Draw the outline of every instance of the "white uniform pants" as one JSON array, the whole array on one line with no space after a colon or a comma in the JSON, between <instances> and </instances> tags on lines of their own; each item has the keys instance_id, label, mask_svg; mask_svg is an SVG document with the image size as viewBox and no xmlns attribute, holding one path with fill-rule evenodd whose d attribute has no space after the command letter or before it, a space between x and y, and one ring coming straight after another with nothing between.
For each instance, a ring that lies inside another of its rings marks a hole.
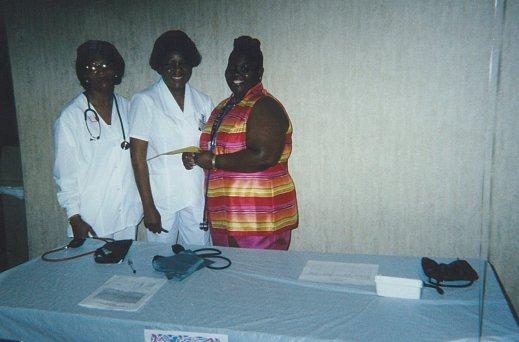
<instances>
[{"instance_id":1,"label":"white uniform pants","mask_svg":"<svg viewBox=\"0 0 519 342\"><path fill-rule=\"evenodd\" d=\"M137 227L135 226L130 226L123 229L112 234L107 235L102 237L109 238L111 238L115 240L123 240L127 239L136 240L136 231Z\"/></svg>"},{"instance_id":2,"label":"white uniform pants","mask_svg":"<svg viewBox=\"0 0 519 342\"><path fill-rule=\"evenodd\" d=\"M161 220L163 228L169 231L169 233L162 232L159 234L147 230L147 237L148 241L174 244L178 243L182 245L210 245L210 236L209 231L204 231L200 229L200 224L203 218L203 207L194 207L190 206L182 209L172 214L166 213L161 213Z\"/></svg>"}]
</instances>

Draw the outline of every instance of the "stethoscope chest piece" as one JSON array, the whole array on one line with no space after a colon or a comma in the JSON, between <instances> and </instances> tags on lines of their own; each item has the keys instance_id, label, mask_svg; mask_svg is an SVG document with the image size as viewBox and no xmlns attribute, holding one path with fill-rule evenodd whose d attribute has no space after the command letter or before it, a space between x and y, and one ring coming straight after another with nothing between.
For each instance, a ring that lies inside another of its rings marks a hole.
<instances>
[{"instance_id":1,"label":"stethoscope chest piece","mask_svg":"<svg viewBox=\"0 0 519 342\"><path fill-rule=\"evenodd\" d=\"M121 144L121 148L124 150L126 150L130 148L130 143L126 141L123 141Z\"/></svg>"}]
</instances>

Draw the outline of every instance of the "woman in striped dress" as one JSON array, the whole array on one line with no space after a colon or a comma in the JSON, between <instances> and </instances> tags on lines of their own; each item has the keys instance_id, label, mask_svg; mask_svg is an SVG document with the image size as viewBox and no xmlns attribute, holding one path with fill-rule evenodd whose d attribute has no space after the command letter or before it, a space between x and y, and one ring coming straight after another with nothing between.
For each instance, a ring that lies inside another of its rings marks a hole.
<instances>
[{"instance_id":1,"label":"woman in striped dress","mask_svg":"<svg viewBox=\"0 0 519 342\"><path fill-rule=\"evenodd\" d=\"M259 40L243 36L234 40L234 48L230 55L225 73L227 83L233 94L218 105L213 111L200 138L201 153L183 153L183 161L186 168L190 169L197 165L206 170L206 218L210 226L213 244L221 246L287 250L290 244L291 230L298 226L298 214L295 187L288 170L288 159L291 153L291 144L292 127L288 116L282 105L264 89L261 80L263 73L263 59Z\"/></svg>"}]
</instances>

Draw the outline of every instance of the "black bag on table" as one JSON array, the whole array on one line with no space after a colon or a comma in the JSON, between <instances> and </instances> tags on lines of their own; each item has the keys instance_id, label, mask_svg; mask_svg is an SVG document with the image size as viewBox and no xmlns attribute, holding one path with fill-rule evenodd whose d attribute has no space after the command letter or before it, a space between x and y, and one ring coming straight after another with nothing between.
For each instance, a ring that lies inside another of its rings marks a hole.
<instances>
[{"instance_id":1,"label":"black bag on table","mask_svg":"<svg viewBox=\"0 0 519 342\"><path fill-rule=\"evenodd\" d=\"M479 278L477 273L466 260L459 260L459 259L448 264L441 263L439 264L435 261L424 256L421 261L423 270L425 274L429 279L430 286L438 289L440 287L458 287L458 288L471 286L473 282ZM464 282L466 283L447 284L444 282Z\"/></svg>"}]
</instances>

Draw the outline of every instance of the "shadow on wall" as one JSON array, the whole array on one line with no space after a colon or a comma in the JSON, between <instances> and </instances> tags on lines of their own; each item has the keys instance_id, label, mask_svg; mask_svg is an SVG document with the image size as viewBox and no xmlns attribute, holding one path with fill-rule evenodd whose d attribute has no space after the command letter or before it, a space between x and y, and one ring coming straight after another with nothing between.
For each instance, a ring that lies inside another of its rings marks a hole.
<instances>
[{"instance_id":1,"label":"shadow on wall","mask_svg":"<svg viewBox=\"0 0 519 342\"><path fill-rule=\"evenodd\" d=\"M4 270L22 263L28 260L28 246L25 207L25 203L23 193L23 185L21 172L20 151L18 146L4 146L1 147L0 156L0 259L0 271Z\"/></svg>"},{"instance_id":2,"label":"shadow on wall","mask_svg":"<svg viewBox=\"0 0 519 342\"><path fill-rule=\"evenodd\" d=\"M25 205L23 194L23 182L20 151L12 85L5 30L3 19L0 13L0 79L4 81L0 83L0 126L0 271L20 264L28 260L28 248Z\"/></svg>"}]
</instances>

